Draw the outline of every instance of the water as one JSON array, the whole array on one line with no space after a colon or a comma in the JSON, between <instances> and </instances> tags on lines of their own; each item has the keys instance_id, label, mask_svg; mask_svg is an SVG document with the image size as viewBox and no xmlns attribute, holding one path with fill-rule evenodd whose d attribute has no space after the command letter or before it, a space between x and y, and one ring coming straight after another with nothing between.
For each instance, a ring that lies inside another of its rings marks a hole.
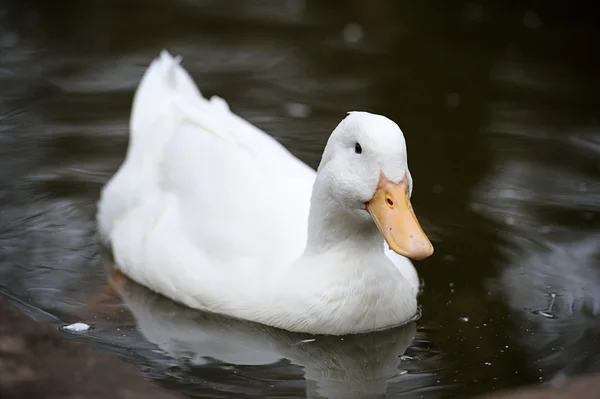
<instances>
[{"instance_id":1,"label":"water","mask_svg":"<svg viewBox=\"0 0 600 399\"><path fill-rule=\"evenodd\" d=\"M66 338L84 342L127 361L166 388L194 397L400 397L415 398L464 397L523 384L557 382L567 377L600 370L600 289L600 111L597 45L600 33L594 12L583 5L528 1L517 7L489 2L396 2L384 0L333 2L295 0L231 1L135 1L123 2L64 1L60 8L43 1L0 1L0 290L34 318L56 327ZM205 94L226 97L233 110L271 134L311 166L316 166L327 135L348 110L360 109L385 114L399 123L408 139L410 166L416 184L412 204L437 250L434 256L417 264L424 283L421 320L398 329L342 339L293 334L187 310L128 281L118 296L106 281L111 260L98 243L94 224L95 203L102 185L118 167L126 150L128 113L133 92L147 64L164 47L184 57L184 64ZM70 332L60 328L79 321L92 325L87 332Z\"/></svg>"}]
</instances>

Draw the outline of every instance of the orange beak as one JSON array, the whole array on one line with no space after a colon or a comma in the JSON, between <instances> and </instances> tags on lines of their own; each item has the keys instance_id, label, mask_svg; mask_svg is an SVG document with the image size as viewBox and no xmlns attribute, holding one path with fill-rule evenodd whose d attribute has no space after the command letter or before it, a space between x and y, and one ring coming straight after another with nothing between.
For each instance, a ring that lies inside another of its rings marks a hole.
<instances>
[{"instance_id":1,"label":"orange beak","mask_svg":"<svg viewBox=\"0 0 600 399\"><path fill-rule=\"evenodd\" d=\"M378 187L372 199L367 203L366 207L385 240L393 251L408 258L416 260L424 259L432 255L434 250L430 241L422 229L415 215L410 200L409 187L407 178L396 184L391 181L381 172Z\"/></svg>"}]
</instances>

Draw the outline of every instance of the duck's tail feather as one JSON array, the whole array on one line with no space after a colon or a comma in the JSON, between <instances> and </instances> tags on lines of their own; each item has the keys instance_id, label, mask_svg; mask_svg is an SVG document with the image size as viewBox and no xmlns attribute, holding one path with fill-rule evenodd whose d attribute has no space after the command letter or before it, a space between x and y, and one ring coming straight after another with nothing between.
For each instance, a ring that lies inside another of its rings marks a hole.
<instances>
[{"instance_id":1,"label":"duck's tail feather","mask_svg":"<svg viewBox=\"0 0 600 399\"><path fill-rule=\"evenodd\" d=\"M99 205L98 220L101 234L107 239L115 223L125 213L146 199L154 196L159 188L160 169L167 147L185 125L191 125L198 134L211 134L225 140L234 142L235 129L231 127L231 114L224 100L216 98L209 100L205 99L189 75L180 65L181 58L172 56L164 49L158 58L153 61L144 74L134 96L130 121L129 145L124 163L105 187Z\"/></svg>"},{"instance_id":2,"label":"duck's tail feather","mask_svg":"<svg viewBox=\"0 0 600 399\"><path fill-rule=\"evenodd\" d=\"M165 116L173 118L172 122L176 126L186 123L190 123L199 127L206 132L227 140L234 140L226 119L222 117L224 112L230 114L229 109L225 101L219 98L214 98L209 101L203 97L200 91L190 76L180 64L181 57L173 57L164 49L158 58L154 60L144 75L134 97L130 124L131 136L131 141L148 142L154 142L153 146L160 147L170 138L168 132L157 131L155 135L148 133L156 130L156 120Z\"/></svg>"},{"instance_id":3,"label":"duck's tail feather","mask_svg":"<svg viewBox=\"0 0 600 399\"><path fill-rule=\"evenodd\" d=\"M140 157L149 158L157 162L166 144L173 137L177 111L174 102L181 102L178 98L188 99L192 98L198 101L204 100L200 92L190 77L180 65L180 57L173 58L167 51L163 50L158 58L153 61L144 74L134 96L130 120L130 140L128 152L128 157L138 158Z\"/></svg>"},{"instance_id":4,"label":"duck's tail feather","mask_svg":"<svg viewBox=\"0 0 600 399\"><path fill-rule=\"evenodd\" d=\"M158 58L153 61L144 74L134 96L130 122L129 144L126 157L120 168L103 189L99 203L97 216L99 229L102 238L108 241L114 225L124 214L140 204L144 199L151 197L157 186L158 168L167 145L176 133L179 117L175 103L182 103L187 98L192 98L196 102L206 102L189 76L179 65L180 58L173 58L167 51L163 51Z\"/></svg>"}]
</instances>

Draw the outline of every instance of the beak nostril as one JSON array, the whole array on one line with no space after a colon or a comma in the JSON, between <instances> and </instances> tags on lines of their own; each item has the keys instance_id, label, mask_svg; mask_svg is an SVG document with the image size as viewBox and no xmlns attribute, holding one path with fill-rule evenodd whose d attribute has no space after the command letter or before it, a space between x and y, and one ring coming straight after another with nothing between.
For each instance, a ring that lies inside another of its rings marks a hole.
<instances>
[{"instance_id":1,"label":"beak nostril","mask_svg":"<svg viewBox=\"0 0 600 399\"><path fill-rule=\"evenodd\" d=\"M394 206L394 203L392 199L388 197L386 199L387 203L390 207Z\"/></svg>"}]
</instances>

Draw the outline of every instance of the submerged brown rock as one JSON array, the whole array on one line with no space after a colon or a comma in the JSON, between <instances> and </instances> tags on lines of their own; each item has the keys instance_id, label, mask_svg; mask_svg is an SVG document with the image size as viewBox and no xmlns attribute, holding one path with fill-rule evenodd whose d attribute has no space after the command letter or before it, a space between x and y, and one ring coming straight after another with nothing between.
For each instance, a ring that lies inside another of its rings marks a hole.
<instances>
[{"instance_id":1,"label":"submerged brown rock","mask_svg":"<svg viewBox=\"0 0 600 399\"><path fill-rule=\"evenodd\" d=\"M180 397L166 392L146 379L132 367L116 359L98 352L83 345L62 339L56 331L32 320L21 312L7 300L0 298L0 398L7 399L25 398L30 399L46 398L127 399L145 398L152 399L176 399Z\"/></svg>"}]
</instances>

